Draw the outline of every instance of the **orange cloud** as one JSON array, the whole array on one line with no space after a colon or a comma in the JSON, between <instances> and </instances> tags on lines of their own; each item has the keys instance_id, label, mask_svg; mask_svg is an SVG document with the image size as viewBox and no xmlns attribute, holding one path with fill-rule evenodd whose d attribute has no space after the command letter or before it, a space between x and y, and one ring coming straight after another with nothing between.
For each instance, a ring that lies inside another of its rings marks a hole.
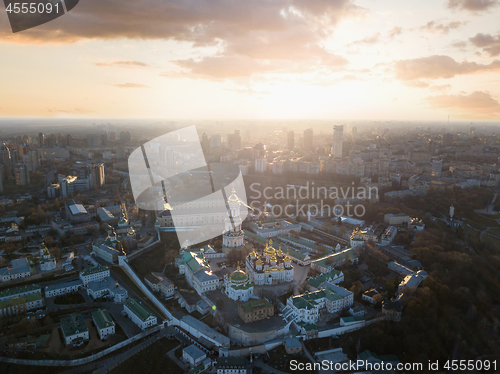
<instances>
[{"instance_id":1,"label":"orange cloud","mask_svg":"<svg viewBox=\"0 0 500 374\"><path fill-rule=\"evenodd\" d=\"M149 65L143 62L137 61L113 61L115 62L105 63L96 63L95 65L99 67L121 67L125 68L144 67L148 67Z\"/></svg>"},{"instance_id":2,"label":"orange cloud","mask_svg":"<svg viewBox=\"0 0 500 374\"><path fill-rule=\"evenodd\" d=\"M148 86L147 85L132 83L125 83L123 84L116 84L112 85L115 87L122 88L148 88Z\"/></svg>"},{"instance_id":3,"label":"orange cloud","mask_svg":"<svg viewBox=\"0 0 500 374\"><path fill-rule=\"evenodd\" d=\"M487 11L488 10L499 5L499 0L448 0L448 5L447 3L448 8L455 10L465 10L475 12Z\"/></svg>"},{"instance_id":4,"label":"orange cloud","mask_svg":"<svg viewBox=\"0 0 500 374\"><path fill-rule=\"evenodd\" d=\"M500 70L500 61L496 60L486 65L473 62L458 62L449 56L441 55L434 55L428 57L413 59L401 60L394 63L394 70L397 78L401 80L406 81L421 79L428 79L451 78L457 75L474 74L489 71L496 71Z\"/></svg>"},{"instance_id":5,"label":"orange cloud","mask_svg":"<svg viewBox=\"0 0 500 374\"><path fill-rule=\"evenodd\" d=\"M451 109L458 110L461 117L467 118L480 116L486 118L500 118L500 103L487 92L479 91L475 91L468 95L462 93L455 95L444 95L430 96L426 98L426 102L434 109Z\"/></svg>"},{"instance_id":6,"label":"orange cloud","mask_svg":"<svg viewBox=\"0 0 500 374\"><path fill-rule=\"evenodd\" d=\"M430 21L419 29L427 31L433 34L438 33L444 34L448 34L450 30L457 29L467 24L467 22L454 21L447 23L438 23L438 22L433 20L431 21Z\"/></svg>"},{"instance_id":7,"label":"orange cloud","mask_svg":"<svg viewBox=\"0 0 500 374\"><path fill-rule=\"evenodd\" d=\"M483 48L483 51L488 53L491 57L500 55L500 34L495 37L489 34L478 33L477 35L469 39L476 47Z\"/></svg>"}]
</instances>

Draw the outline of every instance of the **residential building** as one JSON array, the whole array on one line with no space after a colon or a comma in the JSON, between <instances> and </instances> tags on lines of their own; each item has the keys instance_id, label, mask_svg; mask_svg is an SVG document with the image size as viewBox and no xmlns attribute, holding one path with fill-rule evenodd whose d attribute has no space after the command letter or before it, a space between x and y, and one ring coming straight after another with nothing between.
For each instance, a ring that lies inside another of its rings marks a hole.
<instances>
[{"instance_id":1,"label":"residential building","mask_svg":"<svg viewBox=\"0 0 500 374\"><path fill-rule=\"evenodd\" d=\"M353 293L341 287L330 284L328 288L312 292L306 292L300 295L290 297L287 301L287 307L292 310L296 322L304 322L310 324L315 324L318 320L320 310L325 309L330 313L336 313L342 311L343 309L350 308L353 304Z\"/></svg>"},{"instance_id":2,"label":"residential building","mask_svg":"<svg viewBox=\"0 0 500 374\"><path fill-rule=\"evenodd\" d=\"M186 363L191 367L193 368L198 366L206 357L206 353L199 348L194 344L191 345L186 347L182 349L182 360Z\"/></svg>"},{"instance_id":3,"label":"residential building","mask_svg":"<svg viewBox=\"0 0 500 374\"><path fill-rule=\"evenodd\" d=\"M83 284L82 280L75 280L75 281L58 284L53 285L45 287L45 297L52 297L66 294L76 292L82 288Z\"/></svg>"},{"instance_id":4,"label":"residential building","mask_svg":"<svg viewBox=\"0 0 500 374\"><path fill-rule=\"evenodd\" d=\"M0 301L0 317L13 316L27 313L27 312L43 308L43 299L41 293L37 292L31 294L4 299Z\"/></svg>"},{"instance_id":5,"label":"residential building","mask_svg":"<svg viewBox=\"0 0 500 374\"><path fill-rule=\"evenodd\" d=\"M342 265L346 263L352 264L358 262L357 248L351 247L340 252L328 255L324 257L318 259L311 262L311 268L318 270L323 273L327 273L334 268Z\"/></svg>"},{"instance_id":6,"label":"residential building","mask_svg":"<svg viewBox=\"0 0 500 374\"><path fill-rule=\"evenodd\" d=\"M89 331L83 315L79 314L73 314L61 318L60 321L61 329L67 346L73 343L79 343L84 341L89 340Z\"/></svg>"},{"instance_id":7,"label":"residential building","mask_svg":"<svg viewBox=\"0 0 500 374\"><path fill-rule=\"evenodd\" d=\"M362 300L364 300L372 304L376 304L377 300L377 296L380 295L378 291L375 289L371 289L366 291L362 294Z\"/></svg>"},{"instance_id":8,"label":"residential building","mask_svg":"<svg viewBox=\"0 0 500 374\"><path fill-rule=\"evenodd\" d=\"M219 278L213 274L210 266L204 257L203 253L198 254L194 254L190 252L185 252L180 255L179 265L179 273L185 275L186 280L191 287L195 289L198 294L200 295L206 292L215 290L219 284Z\"/></svg>"},{"instance_id":9,"label":"residential building","mask_svg":"<svg viewBox=\"0 0 500 374\"><path fill-rule=\"evenodd\" d=\"M217 368L217 374L246 374L251 372L251 367L247 363L246 359L242 357L219 357L217 360L216 370Z\"/></svg>"},{"instance_id":10,"label":"residential building","mask_svg":"<svg viewBox=\"0 0 500 374\"><path fill-rule=\"evenodd\" d=\"M384 215L384 222L392 226L398 226L406 224L410 221L410 217L409 215L404 213L400 213L394 214L389 213Z\"/></svg>"},{"instance_id":11,"label":"residential building","mask_svg":"<svg viewBox=\"0 0 500 374\"><path fill-rule=\"evenodd\" d=\"M342 271L334 269L333 268L330 272L322 274L314 278L310 278L308 279L308 283L310 287L316 290L320 289L320 286L325 282L329 282L333 284L337 284L344 281L344 275Z\"/></svg>"},{"instance_id":12,"label":"residential building","mask_svg":"<svg viewBox=\"0 0 500 374\"><path fill-rule=\"evenodd\" d=\"M117 263L118 259L118 257L121 253L121 252L109 246L99 243L95 243L91 245L93 249L92 255L93 254L97 257L111 264L116 263Z\"/></svg>"},{"instance_id":13,"label":"residential building","mask_svg":"<svg viewBox=\"0 0 500 374\"><path fill-rule=\"evenodd\" d=\"M163 273L153 272L144 277L145 282L152 290L156 292L160 292L164 299L168 299L173 296L175 291L175 287L172 281L166 277Z\"/></svg>"},{"instance_id":14,"label":"residential building","mask_svg":"<svg viewBox=\"0 0 500 374\"><path fill-rule=\"evenodd\" d=\"M123 303L127 299L128 295L127 290L120 286L117 281L110 277L106 277L102 279L97 281L92 281L87 284L87 294L94 299L106 297L112 300L116 303Z\"/></svg>"},{"instance_id":15,"label":"residential building","mask_svg":"<svg viewBox=\"0 0 500 374\"><path fill-rule=\"evenodd\" d=\"M26 258L22 258L18 259L11 260L11 264L9 267L5 267L0 269L0 278L1 282L6 282L17 279L25 278L31 276L31 272L29 264Z\"/></svg>"},{"instance_id":16,"label":"residential building","mask_svg":"<svg viewBox=\"0 0 500 374\"><path fill-rule=\"evenodd\" d=\"M88 268L81 271L79 276L85 286L90 282L95 281L99 281L105 278L110 276L110 272L108 268L105 266L101 265L93 267L89 268Z\"/></svg>"},{"instance_id":17,"label":"residential building","mask_svg":"<svg viewBox=\"0 0 500 374\"><path fill-rule=\"evenodd\" d=\"M390 245L393 241L397 234L397 227L393 226L389 226L382 235L381 238L381 244L384 246Z\"/></svg>"},{"instance_id":18,"label":"residential building","mask_svg":"<svg viewBox=\"0 0 500 374\"><path fill-rule=\"evenodd\" d=\"M21 186L29 185L30 184L30 180L29 171L25 164L21 163L19 163L14 166L14 172L16 183L16 185Z\"/></svg>"},{"instance_id":19,"label":"residential building","mask_svg":"<svg viewBox=\"0 0 500 374\"><path fill-rule=\"evenodd\" d=\"M333 158L339 159L342 158L343 148L343 126L341 125L334 126L333 142L332 149L331 153Z\"/></svg>"},{"instance_id":20,"label":"residential building","mask_svg":"<svg viewBox=\"0 0 500 374\"><path fill-rule=\"evenodd\" d=\"M104 340L111 335L115 334L115 323L107 310L98 309L98 310L91 312L92 319L95 325L101 340Z\"/></svg>"},{"instance_id":21,"label":"residential building","mask_svg":"<svg viewBox=\"0 0 500 374\"><path fill-rule=\"evenodd\" d=\"M0 301L10 299L16 297L20 297L28 295L37 293L41 293L41 288L39 285L31 284L33 285L18 286L20 287L11 288L1 291L0 292Z\"/></svg>"},{"instance_id":22,"label":"residential building","mask_svg":"<svg viewBox=\"0 0 500 374\"><path fill-rule=\"evenodd\" d=\"M388 265L388 268L393 271L401 275L407 276L408 275L412 275L414 272L410 269L399 263L395 261L391 261Z\"/></svg>"},{"instance_id":23,"label":"residential building","mask_svg":"<svg viewBox=\"0 0 500 374\"><path fill-rule=\"evenodd\" d=\"M272 221L256 222L251 222L250 227L256 234L264 238L268 239L273 237L289 235L292 230L300 234L302 227L300 224L294 224L285 220L270 220Z\"/></svg>"},{"instance_id":24,"label":"residential building","mask_svg":"<svg viewBox=\"0 0 500 374\"><path fill-rule=\"evenodd\" d=\"M238 304L238 314L241 319L246 323L260 320L274 316L274 305L266 299L259 299L257 300L250 300L244 303Z\"/></svg>"},{"instance_id":25,"label":"residential building","mask_svg":"<svg viewBox=\"0 0 500 374\"><path fill-rule=\"evenodd\" d=\"M141 303L133 299L127 299L124 304L124 310L127 316L142 330L144 330L149 327L153 326L157 324L157 318L151 310Z\"/></svg>"}]
</instances>

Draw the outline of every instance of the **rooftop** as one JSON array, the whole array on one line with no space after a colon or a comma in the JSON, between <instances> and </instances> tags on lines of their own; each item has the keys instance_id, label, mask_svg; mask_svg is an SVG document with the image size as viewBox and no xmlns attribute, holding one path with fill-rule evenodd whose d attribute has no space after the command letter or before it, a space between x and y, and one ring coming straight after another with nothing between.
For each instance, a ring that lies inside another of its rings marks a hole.
<instances>
[{"instance_id":1,"label":"rooftop","mask_svg":"<svg viewBox=\"0 0 500 374\"><path fill-rule=\"evenodd\" d=\"M251 300L247 302L241 304L240 303L238 307L244 311L242 312L249 313L262 308L266 308L273 307L273 304L271 303L266 299L259 299L257 300Z\"/></svg>"},{"instance_id":2,"label":"rooftop","mask_svg":"<svg viewBox=\"0 0 500 374\"><path fill-rule=\"evenodd\" d=\"M205 352L204 352L195 345L193 344L184 348L183 349L183 353L185 353L187 354L195 360L195 361L201 358L206 356Z\"/></svg>"},{"instance_id":3,"label":"rooftop","mask_svg":"<svg viewBox=\"0 0 500 374\"><path fill-rule=\"evenodd\" d=\"M98 328L101 329L109 327L116 325L115 324L111 317L111 316L107 310L106 310L99 309L93 312L92 311L92 316Z\"/></svg>"},{"instance_id":4,"label":"rooftop","mask_svg":"<svg viewBox=\"0 0 500 374\"><path fill-rule=\"evenodd\" d=\"M38 290L38 292L41 292L41 288L39 285L31 284L33 285L28 285L12 288L6 290L0 291L0 298L3 298L17 295L25 292L34 291Z\"/></svg>"},{"instance_id":5,"label":"rooftop","mask_svg":"<svg viewBox=\"0 0 500 374\"><path fill-rule=\"evenodd\" d=\"M74 335L83 332L88 331L87 323L86 325L83 315L79 314L71 314L71 315L61 318L60 321L61 328L65 337Z\"/></svg>"},{"instance_id":6,"label":"rooftop","mask_svg":"<svg viewBox=\"0 0 500 374\"><path fill-rule=\"evenodd\" d=\"M71 287L76 286L83 286L83 282L79 279L74 281L52 285L45 287L45 292L51 291L63 288Z\"/></svg>"},{"instance_id":7,"label":"rooftop","mask_svg":"<svg viewBox=\"0 0 500 374\"><path fill-rule=\"evenodd\" d=\"M27 303L43 299L41 293L36 292L38 293L28 294L30 295L19 296L0 301L0 309L4 309L5 308L23 304L23 303Z\"/></svg>"},{"instance_id":8,"label":"rooftop","mask_svg":"<svg viewBox=\"0 0 500 374\"><path fill-rule=\"evenodd\" d=\"M85 208L82 204L74 204L69 206L70 211L72 215L82 214L86 214L87 212Z\"/></svg>"},{"instance_id":9,"label":"rooftop","mask_svg":"<svg viewBox=\"0 0 500 374\"><path fill-rule=\"evenodd\" d=\"M80 275L83 276L87 276L93 274L102 272L108 270L108 267L102 265L98 265L100 266L97 266L85 269L80 272Z\"/></svg>"},{"instance_id":10,"label":"rooftop","mask_svg":"<svg viewBox=\"0 0 500 374\"><path fill-rule=\"evenodd\" d=\"M145 322L148 318L155 317L154 313L144 305L130 298L125 301L124 305L134 314L140 319Z\"/></svg>"}]
</instances>

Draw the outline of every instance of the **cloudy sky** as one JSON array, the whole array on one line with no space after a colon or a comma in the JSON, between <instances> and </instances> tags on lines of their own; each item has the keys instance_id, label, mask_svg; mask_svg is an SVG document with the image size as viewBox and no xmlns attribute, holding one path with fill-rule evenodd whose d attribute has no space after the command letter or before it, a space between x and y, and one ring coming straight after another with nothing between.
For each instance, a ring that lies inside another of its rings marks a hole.
<instances>
[{"instance_id":1,"label":"cloudy sky","mask_svg":"<svg viewBox=\"0 0 500 374\"><path fill-rule=\"evenodd\" d=\"M68 14L39 27L13 34L5 12L0 12L0 117L65 117L203 119L349 119L446 120L449 114L453 120L500 120L500 0L142 0L80 0L79 4Z\"/></svg>"}]
</instances>

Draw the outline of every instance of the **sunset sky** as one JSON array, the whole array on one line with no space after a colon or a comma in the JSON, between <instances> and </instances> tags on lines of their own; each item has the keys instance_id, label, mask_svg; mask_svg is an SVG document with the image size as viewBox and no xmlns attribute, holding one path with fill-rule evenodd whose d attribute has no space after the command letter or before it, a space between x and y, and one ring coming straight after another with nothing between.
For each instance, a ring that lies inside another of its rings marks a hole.
<instances>
[{"instance_id":1,"label":"sunset sky","mask_svg":"<svg viewBox=\"0 0 500 374\"><path fill-rule=\"evenodd\" d=\"M0 117L220 119L349 119L445 120L449 115L456 120L500 120L500 0L256 0L248 1L226 0L80 0L79 4L69 13L47 24L13 35L5 11L0 12Z\"/></svg>"}]
</instances>

